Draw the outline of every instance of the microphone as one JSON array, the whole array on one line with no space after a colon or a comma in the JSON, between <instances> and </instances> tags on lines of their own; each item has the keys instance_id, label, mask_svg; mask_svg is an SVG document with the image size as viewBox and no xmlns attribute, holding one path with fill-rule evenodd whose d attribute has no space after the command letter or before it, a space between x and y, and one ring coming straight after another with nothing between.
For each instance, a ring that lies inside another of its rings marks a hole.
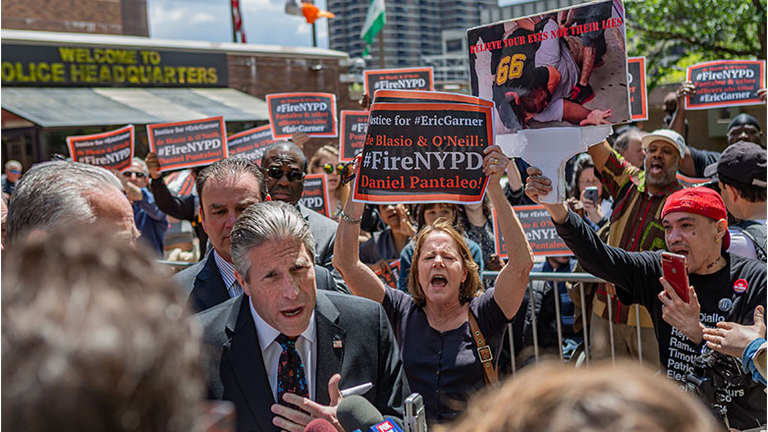
<instances>
[{"instance_id":1,"label":"microphone","mask_svg":"<svg viewBox=\"0 0 768 432\"><path fill-rule=\"evenodd\" d=\"M375 432L403 432L402 429L394 419L385 419L377 408L371 404L368 400L361 396L357 395L353 395L342 399L337 408L337 418L344 429L348 431Z\"/></svg>"},{"instance_id":2,"label":"microphone","mask_svg":"<svg viewBox=\"0 0 768 432\"><path fill-rule=\"evenodd\" d=\"M328 421L322 418L318 418L313 420L306 425L304 432L337 432L336 428Z\"/></svg>"}]
</instances>

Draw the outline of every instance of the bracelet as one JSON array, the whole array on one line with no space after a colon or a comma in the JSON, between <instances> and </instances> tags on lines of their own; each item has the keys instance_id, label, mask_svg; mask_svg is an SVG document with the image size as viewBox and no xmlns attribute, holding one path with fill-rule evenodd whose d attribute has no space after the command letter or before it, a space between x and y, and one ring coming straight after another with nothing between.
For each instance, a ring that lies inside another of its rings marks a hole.
<instances>
[{"instance_id":1,"label":"bracelet","mask_svg":"<svg viewBox=\"0 0 768 432\"><path fill-rule=\"evenodd\" d=\"M358 224L360 223L362 218L359 218L355 219L345 214L343 209L341 209L339 213L340 218L346 222L352 224Z\"/></svg>"}]
</instances>

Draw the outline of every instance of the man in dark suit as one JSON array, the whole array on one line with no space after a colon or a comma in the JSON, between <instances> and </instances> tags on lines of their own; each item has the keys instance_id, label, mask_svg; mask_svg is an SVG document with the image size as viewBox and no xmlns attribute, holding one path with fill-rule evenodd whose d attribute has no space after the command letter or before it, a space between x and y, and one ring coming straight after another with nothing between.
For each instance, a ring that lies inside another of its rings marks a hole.
<instances>
[{"instance_id":1,"label":"man in dark suit","mask_svg":"<svg viewBox=\"0 0 768 432\"><path fill-rule=\"evenodd\" d=\"M334 273L334 277L341 285L344 281L332 266L333 246L338 224L331 219L298 203L303 191L303 179L307 171L307 160L301 149L295 144L291 142L278 142L267 148L262 157L261 166L267 177L267 187L272 198L278 201L282 201L296 206L308 224L316 245L315 263L326 268Z\"/></svg>"},{"instance_id":2,"label":"man in dark suit","mask_svg":"<svg viewBox=\"0 0 768 432\"><path fill-rule=\"evenodd\" d=\"M385 415L402 416L402 403L409 392L398 348L383 309L376 303L356 297L316 290L314 268L314 242L304 219L293 206L279 202L265 202L245 209L232 230L232 254L236 269L236 277L246 294L196 315L203 328L210 398L232 401L236 406L239 431L303 430L304 426L315 417L324 418L337 426L336 408L341 398L340 389L370 383L374 386L363 395Z\"/></svg>"},{"instance_id":3,"label":"man in dark suit","mask_svg":"<svg viewBox=\"0 0 768 432\"><path fill-rule=\"evenodd\" d=\"M243 291L236 279L230 252L230 233L237 218L249 205L263 201L267 196L266 182L263 174L257 165L243 159L226 158L208 166L197 175L196 186L200 203L200 213L202 225L209 237L212 249L203 260L177 274L175 278L184 290L189 305L193 311L201 311L240 295ZM318 285L321 289L339 289L327 270L319 270Z\"/></svg>"}]
</instances>

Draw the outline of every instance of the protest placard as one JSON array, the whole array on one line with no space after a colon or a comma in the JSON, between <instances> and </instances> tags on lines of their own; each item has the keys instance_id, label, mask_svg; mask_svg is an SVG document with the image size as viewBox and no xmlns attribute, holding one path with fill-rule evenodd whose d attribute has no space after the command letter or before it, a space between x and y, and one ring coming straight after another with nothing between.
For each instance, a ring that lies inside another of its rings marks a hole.
<instances>
[{"instance_id":1,"label":"protest placard","mask_svg":"<svg viewBox=\"0 0 768 432\"><path fill-rule=\"evenodd\" d=\"M606 0L545 13L472 28L467 31L468 39L472 94L494 102L498 111L497 142L502 142L505 135L513 134L522 129L561 126L583 126L597 124L604 119L613 124L624 123L630 120L628 88L627 81L624 10L610 0ZM594 63L585 67L584 60L595 55ZM586 79L588 86L580 86L580 80Z\"/></svg>"},{"instance_id":2,"label":"protest placard","mask_svg":"<svg viewBox=\"0 0 768 432\"><path fill-rule=\"evenodd\" d=\"M301 196L299 202L308 208L317 212L327 217L331 217L328 195L326 174L307 174L304 178L304 188Z\"/></svg>"},{"instance_id":3,"label":"protest placard","mask_svg":"<svg viewBox=\"0 0 768 432\"><path fill-rule=\"evenodd\" d=\"M147 131L150 152L154 152L157 156L160 167L159 172L171 170L207 165L228 156L226 141L226 130L222 116L204 119L170 123L147 125Z\"/></svg>"},{"instance_id":4,"label":"protest placard","mask_svg":"<svg viewBox=\"0 0 768 432\"><path fill-rule=\"evenodd\" d=\"M472 96L455 93L427 91L401 90L377 90L374 95L374 103L386 102L405 103L426 103L430 102L439 103L443 102L450 103L463 103L482 106L493 107L493 102Z\"/></svg>"},{"instance_id":5,"label":"protest placard","mask_svg":"<svg viewBox=\"0 0 768 432\"><path fill-rule=\"evenodd\" d=\"M565 243L557 234L549 214L542 205L531 205L529 206L515 206L514 209L523 229L535 256L558 256L573 255ZM508 258L508 250L503 237L495 209L492 209L492 217L495 241L496 254L503 258Z\"/></svg>"},{"instance_id":6,"label":"protest placard","mask_svg":"<svg viewBox=\"0 0 768 432\"><path fill-rule=\"evenodd\" d=\"M100 166L110 170L123 170L130 167L134 151L134 125L129 125L119 129L98 134L79 136L71 136L66 138L70 155L73 161Z\"/></svg>"},{"instance_id":7,"label":"protest placard","mask_svg":"<svg viewBox=\"0 0 768 432\"><path fill-rule=\"evenodd\" d=\"M369 112L365 111L341 111L341 133L339 157L340 162L349 162L353 160L355 156L362 151L367 131Z\"/></svg>"},{"instance_id":8,"label":"protest placard","mask_svg":"<svg viewBox=\"0 0 768 432\"><path fill-rule=\"evenodd\" d=\"M685 188L696 186L712 181L712 179L708 178L696 178L690 177L677 173L676 176L677 179L682 185Z\"/></svg>"},{"instance_id":9,"label":"protest placard","mask_svg":"<svg viewBox=\"0 0 768 432\"><path fill-rule=\"evenodd\" d=\"M689 66L687 70L687 80L694 83L696 94L685 98L685 107L690 110L705 109L720 107L763 104L756 91L765 87L765 60L721 60L703 63L693 66Z\"/></svg>"},{"instance_id":10,"label":"protest placard","mask_svg":"<svg viewBox=\"0 0 768 432\"><path fill-rule=\"evenodd\" d=\"M628 78L631 118L632 121L639 121L648 120L647 90L645 72L645 57L631 57L627 59L628 63Z\"/></svg>"},{"instance_id":11,"label":"protest placard","mask_svg":"<svg viewBox=\"0 0 768 432\"><path fill-rule=\"evenodd\" d=\"M290 138L294 133L303 132L312 137L334 137L338 136L337 127L336 103L334 94L326 93L282 93L266 95L269 110L270 122L273 139L283 139Z\"/></svg>"},{"instance_id":12,"label":"protest placard","mask_svg":"<svg viewBox=\"0 0 768 432\"><path fill-rule=\"evenodd\" d=\"M384 89L401 90L425 90L429 91L434 90L433 77L433 67L423 67L421 68L385 69L373 70L364 70L364 86L365 94L372 95L378 90Z\"/></svg>"},{"instance_id":13,"label":"protest placard","mask_svg":"<svg viewBox=\"0 0 768 432\"><path fill-rule=\"evenodd\" d=\"M399 279L400 265L400 259L388 262L389 272L384 272L378 267L374 272L384 284L393 288L397 288L397 283Z\"/></svg>"},{"instance_id":14,"label":"protest placard","mask_svg":"<svg viewBox=\"0 0 768 432\"><path fill-rule=\"evenodd\" d=\"M358 170L353 197L356 201L374 203L408 203L431 202L474 203L482 201L487 179L483 172L483 149L493 144L492 108L484 106L454 103L374 103L371 107L367 137L362 155L362 163Z\"/></svg>"},{"instance_id":15,"label":"protest placard","mask_svg":"<svg viewBox=\"0 0 768 432\"><path fill-rule=\"evenodd\" d=\"M227 144L229 157L238 158L243 158L260 164L260 162L264 152L269 145L279 141L273 139L270 124L237 133L232 135L227 138Z\"/></svg>"}]
</instances>

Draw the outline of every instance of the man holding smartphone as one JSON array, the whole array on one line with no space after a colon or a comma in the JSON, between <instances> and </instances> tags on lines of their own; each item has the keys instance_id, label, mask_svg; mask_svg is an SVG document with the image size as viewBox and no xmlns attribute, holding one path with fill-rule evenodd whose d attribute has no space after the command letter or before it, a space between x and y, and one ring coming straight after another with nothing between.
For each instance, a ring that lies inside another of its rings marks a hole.
<instances>
[{"instance_id":1,"label":"man holding smartphone","mask_svg":"<svg viewBox=\"0 0 768 432\"><path fill-rule=\"evenodd\" d=\"M722 198L709 188L697 187L677 191L668 197L660 214L667 246L670 252L685 255L690 286L688 290L690 303L684 302L662 276L661 251L630 252L604 244L590 228L563 203L555 204L542 203L551 215L558 233L577 257L585 270L616 285L618 297L625 304L641 303L650 312L659 346L659 355L667 376L681 383L681 388L686 389L686 377L691 372L704 344L703 329L723 320L752 325L754 309L759 305L765 306L766 268L762 262L726 252L730 242L727 226L727 214ZM727 415L730 426L741 430L763 425L766 421L766 397L762 387L750 383L728 388ZM552 189L550 180L542 176L538 169L530 170L525 192L535 201Z\"/></svg>"}]
</instances>

